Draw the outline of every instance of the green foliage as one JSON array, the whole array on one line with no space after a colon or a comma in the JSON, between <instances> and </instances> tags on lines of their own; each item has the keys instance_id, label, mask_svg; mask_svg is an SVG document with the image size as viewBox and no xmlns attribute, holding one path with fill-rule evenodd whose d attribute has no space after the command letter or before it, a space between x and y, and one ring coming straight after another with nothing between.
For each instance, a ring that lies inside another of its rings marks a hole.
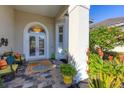
<instances>
[{"instance_id":1,"label":"green foliage","mask_svg":"<svg viewBox=\"0 0 124 93\"><path fill-rule=\"evenodd\" d=\"M71 76L74 77L75 76L77 72L75 68L76 67L74 67L70 64L62 64L60 68L62 74L67 76Z\"/></svg>"},{"instance_id":2,"label":"green foliage","mask_svg":"<svg viewBox=\"0 0 124 93\"><path fill-rule=\"evenodd\" d=\"M90 76L94 76L102 70L103 66L103 60L101 58L100 59L98 55L94 53L90 53L89 58L89 69L90 73L89 74Z\"/></svg>"},{"instance_id":3,"label":"green foliage","mask_svg":"<svg viewBox=\"0 0 124 93\"><path fill-rule=\"evenodd\" d=\"M55 59L55 53L52 53L51 55L51 59Z\"/></svg>"},{"instance_id":4,"label":"green foliage","mask_svg":"<svg viewBox=\"0 0 124 93\"><path fill-rule=\"evenodd\" d=\"M89 55L89 77L90 75L89 82L89 87L98 88L116 88L121 87L121 84L124 80L124 63L119 61L116 57L111 60L104 60L102 59L105 54L103 56L99 56L101 55L100 53L104 51L105 52L106 52L118 46L124 45L124 33L120 28L116 27L110 27L112 28L104 27L100 27L92 29L91 30L89 35L90 47L90 51L91 51ZM96 51L94 53L94 49L96 46L100 47L102 51L101 52L97 51L99 53L97 54L95 53Z\"/></svg>"},{"instance_id":5,"label":"green foliage","mask_svg":"<svg viewBox=\"0 0 124 93\"><path fill-rule=\"evenodd\" d=\"M102 48L104 52L105 51L110 50L117 46L122 45L124 45L124 33L120 28L116 27L110 27L112 28L104 27L100 27L92 29L91 30L89 34L90 49L93 51L95 46L97 45L98 46Z\"/></svg>"},{"instance_id":6,"label":"green foliage","mask_svg":"<svg viewBox=\"0 0 124 93\"><path fill-rule=\"evenodd\" d=\"M120 62L117 58L113 58L115 59L111 61L107 60L104 60L98 56L98 55L94 53L90 53L89 58L89 65L90 73L88 73L92 76L97 75L97 73L101 72L101 71L107 74L111 74L116 75L123 74L124 76L124 66L123 62Z\"/></svg>"},{"instance_id":7,"label":"green foliage","mask_svg":"<svg viewBox=\"0 0 124 93\"><path fill-rule=\"evenodd\" d=\"M105 88L109 87L107 88L114 87L120 87L121 83L122 81L123 83L124 77L124 63L119 61L117 58L114 58L114 59L110 61L111 60L103 60L103 59L99 57L100 56L94 53L90 53L89 58L89 75L90 77L89 82L89 86L92 87L102 87L100 88L104 87L103 88L107 87Z\"/></svg>"},{"instance_id":8,"label":"green foliage","mask_svg":"<svg viewBox=\"0 0 124 93\"><path fill-rule=\"evenodd\" d=\"M1 79L1 75L0 78L0 88L4 87L3 86L3 80Z\"/></svg>"},{"instance_id":9,"label":"green foliage","mask_svg":"<svg viewBox=\"0 0 124 93\"><path fill-rule=\"evenodd\" d=\"M121 86L121 81L120 76L115 76L112 74L109 75L105 73L98 73L100 74L94 77L90 77L89 82L89 87L94 88L120 88Z\"/></svg>"}]
</instances>

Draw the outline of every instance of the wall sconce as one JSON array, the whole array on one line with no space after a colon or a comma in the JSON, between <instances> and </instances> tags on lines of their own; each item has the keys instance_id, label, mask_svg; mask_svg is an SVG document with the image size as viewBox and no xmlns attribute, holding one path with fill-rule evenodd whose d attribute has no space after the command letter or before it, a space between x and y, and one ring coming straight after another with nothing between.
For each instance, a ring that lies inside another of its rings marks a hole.
<instances>
[{"instance_id":1,"label":"wall sconce","mask_svg":"<svg viewBox=\"0 0 124 93\"><path fill-rule=\"evenodd\" d=\"M0 47L4 46L8 46L8 39L6 38L1 38L0 45Z\"/></svg>"}]
</instances>

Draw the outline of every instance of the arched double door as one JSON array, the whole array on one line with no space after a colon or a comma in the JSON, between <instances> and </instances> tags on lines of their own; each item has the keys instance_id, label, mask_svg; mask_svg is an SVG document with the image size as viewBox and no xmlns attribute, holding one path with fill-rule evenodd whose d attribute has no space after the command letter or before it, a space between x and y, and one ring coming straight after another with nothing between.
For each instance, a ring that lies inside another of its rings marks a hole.
<instances>
[{"instance_id":1,"label":"arched double door","mask_svg":"<svg viewBox=\"0 0 124 93\"><path fill-rule=\"evenodd\" d=\"M24 45L24 49L25 47L24 52L26 56L26 59L29 60L36 60L46 58L48 57L48 53L47 49L48 45L47 45L48 43L47 34L44 27L38 24L33 24L35 25L31 25L27 30L24 35L25 36L24 39L25 37Z\"/></svg>"}]
</instances>

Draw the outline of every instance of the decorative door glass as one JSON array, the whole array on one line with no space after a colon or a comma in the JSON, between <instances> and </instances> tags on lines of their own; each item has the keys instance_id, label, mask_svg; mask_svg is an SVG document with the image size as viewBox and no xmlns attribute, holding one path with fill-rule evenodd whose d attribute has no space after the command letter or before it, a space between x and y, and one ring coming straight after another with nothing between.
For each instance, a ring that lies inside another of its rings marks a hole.
<instances>
[{"instance_id":1,"label":"decorative door glass","mask_svg":"<svg viewBox=\"0 0 124 93\"><path fill-rule=\"evenodd\" d=\"M29 46L30 50L29 48L30 52L29 51L30 55L31 56L35 56L36 54L36 40L35 36L30 36L29 39Z\"/></svg>"},{"instance_id":2,"label":"decorative door glass","mask_svg":"<svg viewBox=\"0 0 124 93\"><path fill-rule=\"evenodd\" d=\"M39 38L39 55L44 55L44 38L40 37Z\"/></svg>"}]
</instances>

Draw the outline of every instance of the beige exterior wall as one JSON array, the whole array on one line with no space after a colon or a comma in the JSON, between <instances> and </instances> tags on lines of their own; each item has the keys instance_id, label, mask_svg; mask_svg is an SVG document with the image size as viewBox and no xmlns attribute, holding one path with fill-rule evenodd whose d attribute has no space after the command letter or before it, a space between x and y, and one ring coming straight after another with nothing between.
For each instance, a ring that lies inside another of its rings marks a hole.
<instances>
[{"instance_id":1,"label":"beige exterior wall","mask_svg":"<svg viewBox=\"0 0 124 93\"><path fill-rule=\"evenodd\" d=\"M16 44L15 49L16 47L16 51L23 53L23 35L24 29L26 25L32 22L40 22L46 26L49 32L49 56L51 56L51 53L55 51L55 25L54 18L46 17L40 15L29 13L16 10L15 11L15 28L16 36L15 34L16 39L15 44Z\"/></svg>"},{"instance_id":2,"label":"beige exterior wall","mask_svg":"<svg viewBox=\"0 0 124 93\"><path fill-rule=\"evenodd\" d=\"M51 56L51 53L55 52L55 18L47 17L31 13L19 11L18 10L14 10L11 6L0 6L0 41L2 37L7 38L8 38L8 45L7 47L5 46L0 47L0 54L1 54L7 51L11 51L11 49L12 47L12 50L18 52L23 53L23 35L24 29L26 25L32 22L39 22L45 25L47 28L49 32L49 56Z\"/></svg>"},{"instance_id":3,"label":"beige exterior wall","mask_svg":"<svg viewBox=\"0 0 124 93\"><path fill-rule=\"evenodd\" d=\"M70 6L69 9L69 52L71 56L72 60L68 60L74 62L75 62L76 66L76 67L78 71L76 78L77 83L78 82L80 81L88 78L87 69L87 57L86 53L88 49L89 45L88 41L89 43L89 9L88 11L87 7L81 6Z\"/></svg>"},{"instance_id":4,"label":"beige exterior wall","mask_svg":"<svg viewBox=\"0 0 124 93\"><path fill-rule=\"evenodd\" d=\"M14 19L15 21L14 17L15 18L13 9L9 6L0 6L0 41L2 37L4 38L8 38L8 46L4 46L0 47L0 54L2 54L2 53L7 51L11 51L11 47L14 51L15 47L15 37L14 39L15 33L15 26Z\"/></svg>"}]
</instances>

